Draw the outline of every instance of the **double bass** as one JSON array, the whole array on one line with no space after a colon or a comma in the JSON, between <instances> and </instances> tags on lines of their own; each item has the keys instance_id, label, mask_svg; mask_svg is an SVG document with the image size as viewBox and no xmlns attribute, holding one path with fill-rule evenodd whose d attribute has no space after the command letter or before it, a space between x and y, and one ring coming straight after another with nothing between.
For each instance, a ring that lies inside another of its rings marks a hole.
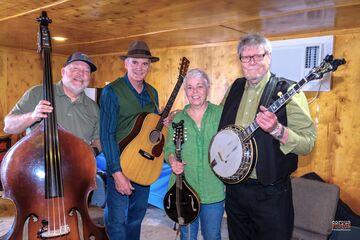
<instances>
[{"instance_id":1,"label":"double bass","mask_svg":"<svg viewBox=\"0 0 360 240\"><path fill-rule=\"evenodd\" d=\"M66 239L70 240L101 239L108 239L104 228L96 225L91 221L88 211L87 199L89 194L95 187L96 166L94 155L90 146L80 139L57 124L53 89L51 65L51 45L48 25L51 21L47 16L47 12L42 12L41 16L37 19L40 24L40 31L38 37L39 49L42 54L44 72L43 77L44 99L50 102L54 109L30 134L24 137L11 148L3 159L1 169L1 179L4 190L4 197L13 201L16 207L16 214L14 222L11 228L4 238L13 240L28 239Z\"/></svg>"}]
</instances>

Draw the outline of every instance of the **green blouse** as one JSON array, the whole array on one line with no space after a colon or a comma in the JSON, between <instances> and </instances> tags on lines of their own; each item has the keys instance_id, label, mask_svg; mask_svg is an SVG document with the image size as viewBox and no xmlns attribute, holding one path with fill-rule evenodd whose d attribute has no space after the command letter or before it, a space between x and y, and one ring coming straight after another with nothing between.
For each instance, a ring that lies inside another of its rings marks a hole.
<instances>
[{"instance_id":1,"label":"green blouse","mask_svg":"<svg viewBox=\"0 0 360 240\"><path fill-rule=\"evenodd\" d=\"M216 134L222 111L222 107L208 102L208 106L203 116L200 129L198 128L194 120L189 116L187 112L189 105L186 105L182 111L175 115L173 121L177 123L181 120L184 120L184 123L186 139L182 146L181 156L183 161L186 163L184 171L186 179L189 184L199 195L201 203L207 204L214 203L224 200L224 184L214 174L209 165L208 156L208 150L211 139ZM170 153L175 154L175 146L173 140L173 136L174 132L173 128L169 125L166 144L164 148L166 161ZM175 183L175 174L172 173L169 184L169 188Z\"/></svg>"}]
</instances>

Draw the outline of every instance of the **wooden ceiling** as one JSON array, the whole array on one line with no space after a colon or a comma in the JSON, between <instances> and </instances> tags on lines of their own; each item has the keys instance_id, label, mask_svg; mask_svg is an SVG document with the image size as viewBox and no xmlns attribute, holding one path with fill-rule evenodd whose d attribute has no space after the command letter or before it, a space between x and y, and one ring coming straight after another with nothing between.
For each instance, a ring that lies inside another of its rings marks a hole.
<instances>
[{"instance_id":1,"label":"wooden ceiling","mask_svg":"<svg viewBox=\"0 0 360 240\"><path fill-rule=\"evenodd\" d=\"M56 1L24 0L2 0L0 6L0 46L36 50L36 37L39 25L36 21L37 17L41 15L41 11L46 11L52 20L49 28L52 36L61 36L69 39L63 43L52 41L54 53L67 55L75 51L82 51L90 55L94 55L127 51L128 42L135 39L142 39L147 41L151 48L160 48L214 43L232 41L237 41L244 33L254 31L261 32L269 37L318 32L323 31L327 32L356 29L360 28L360 0L354 0L60 0Z\"/></svg>"}]
</instances>

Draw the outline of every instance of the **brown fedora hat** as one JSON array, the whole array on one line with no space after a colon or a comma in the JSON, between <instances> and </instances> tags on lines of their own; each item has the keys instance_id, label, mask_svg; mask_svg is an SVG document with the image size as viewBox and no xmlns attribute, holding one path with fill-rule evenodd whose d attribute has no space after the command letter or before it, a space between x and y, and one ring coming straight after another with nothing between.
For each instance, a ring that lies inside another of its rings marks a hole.
<instances>
[{"instance_id":1,"label":"brown fedora hat","mask_svg":"<svg viewBox=\"0 0 360 240\"><path fill-rule=\"evenodd\" d=\"M136 58L146 58L150 59L151 62L155 62L159 61L159 58L157 57L152 56L148 46L144 41L134 41L129 44L127 55L122 55L121 54L120 59L124 60L129 57Z\"/></svg>"}]
</instances>

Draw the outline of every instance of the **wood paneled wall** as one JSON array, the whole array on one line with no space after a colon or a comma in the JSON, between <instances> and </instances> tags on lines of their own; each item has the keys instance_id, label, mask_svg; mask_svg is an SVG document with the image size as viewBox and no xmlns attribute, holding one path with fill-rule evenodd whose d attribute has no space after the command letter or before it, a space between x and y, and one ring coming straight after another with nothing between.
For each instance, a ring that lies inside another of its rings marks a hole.
<instances>
[{"instance_id":1,"label":"wood paneled wall","mask_svg":"<svg viewBox=\"0 0 360 240\"><path fill-rule=\"evenodd\" d=\"M360 63L358 56L360 52L360 33L335 34L334 57L343 57L347 60L347 64L340 67L332 76L332 90L328 92L321 92L318 98L309 105L313 119L318 121L317 128L318 138L314 149L309 155L300 157L298 170L293 175L300 176L310 172L314 172L321 176L325 181L339 185L341 190L341 199L351 206L353 210L360 214L360 161L356 160L360 153L360 138L355 134L359 131L360 121L360 116L357 109L357 104L360 100L355 83L360 79L358 67ZM165 105L177 80L178 74L178 68L181 57L186 56L190 61L190 68L202 68L208 73L211 80L211 86L210 101L217 103L221 101L226 90L235 78L241 76L236 50L237 42L214 45L151 50L153 55L160 57L160 61L152 65L152 70L147 80L157 88L160 94L159 98L161 107ZM94 60L100 64L99 70L95 75L94 85L101 87L105 81L109 82L124 73L123 64L117 56L110 56L94 57ZM174 105L174 109L183 107L186 103L184 92L181 90ZM310 101L317 95L313 92L305 92Z\"/></svg>"},{"instance_id":2,"label":"wood paneled wall","mask_svg":"<svg viewBox=\"0 0 360 240\"><path fill-rule=\"evenodd\" d=\"M335 37L334 56L346 58L347 64L339 68L332 76L332 90L328 92L322 92L319 96L310 106L312 117L318 121L317 128L318 138L314 149L309 155L300 157L299 167L294 175L299 176L309 172L316 172L326 181L339 185L341 190L341 199L347 203L355 211L360 215L360 165L357 159L360 155L360 139L358 135L360 123L360 116L357 108L360 101L360 95L357 91L360 71L358 67L360 63L360 32L343 33L339 32ZM160 61L153 64L151 72L147 79L152 84L159 90L160 107L165 105L177 80L180 59L184 56L190 60L190 68L202 68L208 73L211 80L211 86L210 101L219 104L226 90L235 78L242 76L236 54L236 42L223 44L159 49L152 49L152 54L160 57ZM35 53L11 49L0 48L0 100L1 108L0 115L2 119L28 87L41 82L42 75L39 55ZM112 81L124 73L123 63L118 57L119 53L102 56L92 56L99 70L94 74L92 86L103 87L105 83ZM53 71L54 80L60 79L60 69L67 56L53 56ZM174 109L181 108L187 103L182 89L181 90L174 105ZM306 92L308 99L312 99L316 94L312 92Z\"/></svg>"},{"instance_id":3,"label":"wood paneled wall","mask_svg":"<svg viewBox=\"0 0 360 240\"><path fill-rule=\"evenodd\" d=\"M1 120L11 109L28 88L38 84L42 84L43 76L41 55L33 51L7 48L0 47L0 114ZM59 81L61 78L60 70L67 57L59 55L53 55L52 58L53 81ZM1 131L2 133L3 125L3 121L0 122Z\"/></svg>"}]
</instances>

